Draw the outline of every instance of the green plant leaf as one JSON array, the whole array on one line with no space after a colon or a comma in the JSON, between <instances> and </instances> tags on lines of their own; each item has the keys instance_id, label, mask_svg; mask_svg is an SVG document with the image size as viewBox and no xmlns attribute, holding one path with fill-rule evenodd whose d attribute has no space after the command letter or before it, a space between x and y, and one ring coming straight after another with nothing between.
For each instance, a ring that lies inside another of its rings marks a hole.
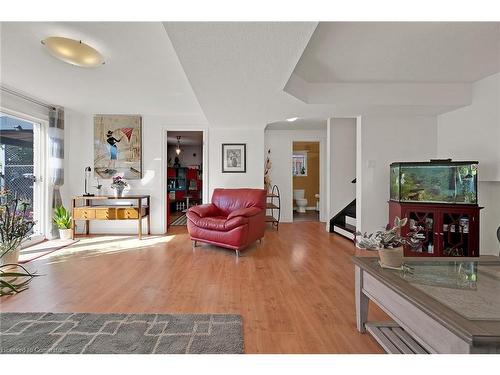
<instances>
[{"instance_id":1,"label":"green plant leaf","mask_svg":"<svg viewBox=\"0 0 500 375\"><path fill-rule=\"evenodd\" d=\"M4 280L0 280L0 287L6 287L16 292L17 292L17 290L15 286L8 282Z\"/></svg>"}]
</instances>

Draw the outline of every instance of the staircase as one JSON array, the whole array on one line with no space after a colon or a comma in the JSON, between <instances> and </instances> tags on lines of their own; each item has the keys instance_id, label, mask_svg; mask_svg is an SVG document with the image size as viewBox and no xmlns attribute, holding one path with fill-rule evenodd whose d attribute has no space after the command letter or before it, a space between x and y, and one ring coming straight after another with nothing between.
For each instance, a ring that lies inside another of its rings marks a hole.
<instances>
[{"instance_id":1,"label":"staircase","mask_svg":"<svg viewBox=\"0 0 500 375\"><path fill-rule=\"evenodd\" d=\"M356 231L356 198L352 201L330 220L330 233L336 233L341 235L349 239L354 240ZM352 183L356 183L356 178L350 182Z\"/></svg>"}]
</instances>

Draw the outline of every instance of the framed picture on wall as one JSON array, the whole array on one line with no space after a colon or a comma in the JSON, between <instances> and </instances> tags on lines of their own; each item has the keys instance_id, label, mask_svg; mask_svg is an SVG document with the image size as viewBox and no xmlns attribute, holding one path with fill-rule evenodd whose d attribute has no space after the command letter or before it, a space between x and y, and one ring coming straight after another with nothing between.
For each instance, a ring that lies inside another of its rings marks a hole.
<instances>
[{"instance_id":1,"label":"framed picture on wall","mask_svg":"<svg viewBox=\"0 0 500 375\"><path fill-rule=\"evenodd\" d=\"M246 144L222 144L222 173L246 173Z\"/></svg>"},{"instance_id":2,"label":"framed picture on wall","mask_svg":"<svg viewBox=\"0 0 500 375\"><path fill-rule=\"evenodd\" d=\"M94 170L100 178L108 179L118 175L130 180L142 178L142 120L140 115L94 115Z\"/></svg>"}]
</instances>

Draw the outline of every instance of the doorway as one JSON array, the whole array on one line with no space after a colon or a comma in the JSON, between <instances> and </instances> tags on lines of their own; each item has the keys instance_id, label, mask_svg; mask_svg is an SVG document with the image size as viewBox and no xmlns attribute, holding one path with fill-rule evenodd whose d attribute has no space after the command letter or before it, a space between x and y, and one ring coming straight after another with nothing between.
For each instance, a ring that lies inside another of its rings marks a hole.
<instances>
[{"instance_id":1,"label":"doorway","mask_svg":"<svg viewBox=\"0 0 500 375\"><path fill-rule=\"evenodd\" d=\"M320 142L303 141L294 141L292 150L293 200L292 204L293 208L293 222L308 221L319 221L320 205L319 199L320 183Z\"/></svg>"},{"instance_id":2,"label":"doorway","mask_svg":"<svg viewBox=\"0 0 500 375\"><path fill-rule=\"evenodd\" d=\"M45 154L43 150L44 128L42 123L30 120L4 112L0 112L0 189L9 191L15 196L30 203L27 209L29 214L33 216L36 224L32 230L31 243L45 239L46 218L43 188L43 176L45 169Z\"/></svg>"},{"instance_id":3,"label":"doorway","mask_svg":"<svg viewBox=\"0 0 500 375\"><path fill-rule=\"evenodd\" d=\"M166 207L167 229L172 226L186 226L187 222L186 213L189 207L203 203L203 166L204 145L203 138L203 131L167 131L167 192Z\"/></svg>"}]
</instances>

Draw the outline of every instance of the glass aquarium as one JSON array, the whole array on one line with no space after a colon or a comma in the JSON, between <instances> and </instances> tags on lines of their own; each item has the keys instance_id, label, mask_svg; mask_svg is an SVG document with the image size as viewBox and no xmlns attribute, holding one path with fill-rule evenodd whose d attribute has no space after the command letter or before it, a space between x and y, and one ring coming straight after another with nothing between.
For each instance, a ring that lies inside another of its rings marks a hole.
<instances>
[{"instance_id":1,"label":"glass aquarium","mask_svg":"<svg viewBox=\"0 0 500 375\"><path fill-rule=\"evenodd\" d=\"M390 200L403 202L432 203L471 204L477 204L477 173L478 161L468 161L432 160L429 162L399 162L390 164Z\"/></svg>"}]
</instances>

